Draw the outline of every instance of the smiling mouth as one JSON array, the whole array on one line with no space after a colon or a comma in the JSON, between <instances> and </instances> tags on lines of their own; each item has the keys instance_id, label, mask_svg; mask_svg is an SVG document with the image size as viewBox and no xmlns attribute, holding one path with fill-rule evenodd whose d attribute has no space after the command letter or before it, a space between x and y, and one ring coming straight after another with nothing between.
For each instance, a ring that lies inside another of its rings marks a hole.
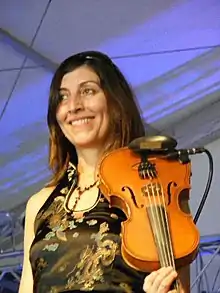
<instances>
[{"instance_id":1,"label":"smiling mouth","mask_svg":"<svg viewBox=\"0 0 220 293\"><path fill-rule=\"evenodd\" d=\"M88 124L93 118L85 118L76 120L70 122L70 124L74 126L77 125L77 126L80 125Z\"/></svg>"}]
</instances>

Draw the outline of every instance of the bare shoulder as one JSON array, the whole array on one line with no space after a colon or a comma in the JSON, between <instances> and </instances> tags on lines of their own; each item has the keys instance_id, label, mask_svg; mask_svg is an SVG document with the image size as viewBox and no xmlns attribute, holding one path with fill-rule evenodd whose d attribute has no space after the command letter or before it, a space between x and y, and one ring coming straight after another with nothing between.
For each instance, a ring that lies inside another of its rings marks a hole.
<instances>
[{"instance_id":1,"label":"bare shoulder","mask_svg":"<svg viewBox=\"0 0 220 293\"><path fill-rule=\"evenodd\" d=\"M31 196L27 202L26 206L25 219L25 230L29 230L29 234L33 234L33 230L35 219L40 209L48 198L55 188L55 186L53 187L47 187L43 188L38 192Z\"/></svg>"},{"instance_id":2,"label":"bare shoulder","mask_svg":"<svg viewBox=\"0 0 220 293\"><path fill-rule=\"evenodd\" d=\"M47 187L43 188L38 192L31 196L28 200L26 205L25 220L26 218L25 224L27 227L27 223L29 227L33 224L37 215L39 211L43 205L55 188L55 186L53 187Z\"/></svg>"},{"instance_id":3,"label":"bare shoulder","mask_svg":"<svg viewBox=\"0 0 220 293\"><path fill-rule=\"evenodd\" d=\"M46 187L42 189L41 190L30 197L27 203L27 205L26 209L27 213L33 215L31 216L36 216L37 213L48 198L55 188L55 186L51 187Z\"/></svg>"},{"instance_id":4,"label":"bare shoulder","mask_svg":"<svg viewBox=\"0 0 220 293\"><path fill-rule=\"evenodd\" d=\"M37 214L40 209L52 192L54 190L55 186L54 187L50 187L41 189L39 192L30 197L27 203L26 208L25 218L24 241L24 252L23 267L21 280L19 288L19 293L33 292L33 278L32 271L29 259L29 254L31 245L35 236L34 228L34 224Z\"/></svg>"}]
</instances>

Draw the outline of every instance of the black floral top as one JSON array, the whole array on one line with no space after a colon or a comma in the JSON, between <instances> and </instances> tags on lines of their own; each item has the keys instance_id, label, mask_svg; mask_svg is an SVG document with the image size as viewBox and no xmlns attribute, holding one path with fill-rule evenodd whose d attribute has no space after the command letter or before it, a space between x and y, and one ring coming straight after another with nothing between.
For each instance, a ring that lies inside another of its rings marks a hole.
<instances>
[{"instance_id":1,"label":"black floral top","mask_svg":"<svg viewBox=\"0 0 220 293\"><path fill-rule=\"evenodd\" d=\"M120 236L121 222L125 219L123 213L119 210L115 208L110 208L106 199L100 194L96 204L92 209L84 213L81 218L76 219L64 209L64 203L66 195L72 185L77 183L77 177L74 167L70 164L66 174L61 182L54 190L40 210L36 218L35 225L35 238L32 244L30 252L30 260L32 267L34 282L34 293L86 292L84 291L101 292L142 292L143 281L146 274L138 272L128 266L123 260L120 253Z\"/></svg>"}]
</instances>

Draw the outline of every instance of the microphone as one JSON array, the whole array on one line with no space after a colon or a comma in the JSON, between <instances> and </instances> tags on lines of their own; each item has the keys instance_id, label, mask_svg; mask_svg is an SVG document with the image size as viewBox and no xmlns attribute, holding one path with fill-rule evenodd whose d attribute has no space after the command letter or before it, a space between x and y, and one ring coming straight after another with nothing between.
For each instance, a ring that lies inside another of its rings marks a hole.
<instances>
[{"instance_id":1,"label":"microphone","mask_svg":"<svg viewBox=\"0 0 220 293\"><path fill-rule=\"evenodd\" d=\"M189 162L189 155L201 154L202 153L206 152L206 149L203 147L184 149L176 149L177 143L177 142L174 138L166 136L150 136L146 137L140 137L131 141L129 145L128 146L132 151L142 156L143 157L151 155L158 155L169 160L178 160L184 162Z\"/></svg>"},{"instance_id":2,"label":"microphone","mask_svg":"<svg viewBox=\"0 0 220 293\"><path fill-rule=\"evenodd\" d=\"M177 159L181 157L181 156L190 155L200 154L206 152L206 149L203 147L198 147L198 148L182 149L176 150L172 150L172 151L167 153L165 156L167 159Z\"/></svg>"}]
</instances>

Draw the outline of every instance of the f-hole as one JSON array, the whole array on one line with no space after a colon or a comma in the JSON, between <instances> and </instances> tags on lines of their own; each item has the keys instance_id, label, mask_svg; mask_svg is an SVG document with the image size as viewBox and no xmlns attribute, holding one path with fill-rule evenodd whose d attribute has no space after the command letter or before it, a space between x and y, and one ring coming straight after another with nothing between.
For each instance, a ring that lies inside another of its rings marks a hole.
<instances>
[{"instance_id":1,"label":"f-hole","mask_svg":"<svg viewBox=\"0 0 220 293\"><path fill-rule=\"evenodd\" d=\"M142 208L145 206L142 204L141 203L140 207L138 206L133 190L128 186L124 186L123 185L122 190L124 193L127 189L128 190L131 196L131 198L134 203L135 207L140 208Z\"/></svg>"},{"instance_id":2,"label":"f-hole","mask_svg":"<svg viewBox=\"0 0 220 293\"><path fill-rule=\"evenodd\" d=\"M177 187L177 183L173 181L172 181L170 183L169 181L167 188L168 200L168 204L169 206L171 202L171 198L172 196L171 191L172 185L175 187Z\"/></svg>"}]
</instances>

